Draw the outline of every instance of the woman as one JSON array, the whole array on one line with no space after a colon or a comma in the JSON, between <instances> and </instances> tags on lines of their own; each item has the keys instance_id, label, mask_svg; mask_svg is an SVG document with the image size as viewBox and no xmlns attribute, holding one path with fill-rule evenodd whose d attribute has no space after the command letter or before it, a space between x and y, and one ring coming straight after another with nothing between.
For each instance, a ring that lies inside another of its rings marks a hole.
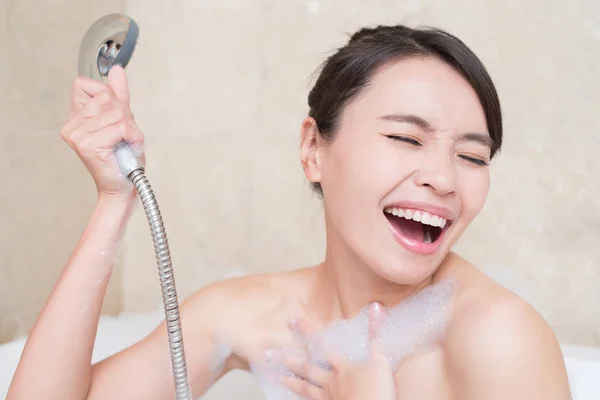
<instances>
[{"instance_id":1,"label":"woman","mask_svg":"<svg viewBox=\"0 0 600 400\"><path fill-rule=\"evenodd\" d=\"M309 399L461 399L564 400L570 398L567 376L559 346L549 326L526 302L486 277L450 249L485 204L489 186L489 162L502 146L501 112L496 90L482 63L458 38L436 29L412 29L402 26L382 26L358 31L345 46L327 60L308 99L310 111L301 128L301 160L306 177L324 198L327 236L326 258L321 264L286 273L251 276L219 282L202 289L185 301L181 308L189 376L194 396L199 396L231 369L247 369L275 358L295 374L269 374L269 378ZM137 344L91 367L90 362L101 306L119 242L135 200L132 186L120 178L111 148L122 139L141 146L143 138L130 113L127 83L122 69L113 68L107 85L82 78L76 80L69 118L62 130L62 137L77 152L97 184L98 202L89 224L30 335L9 393L9 399L54 398L63 400L121 398L170 399L173 392L164 324ZM445 280L457 283L452 299L452 316L439 343L392 366L377 341L377 331L386 318L385 311ZM306 353L274 355L268 351L312 338L332 322L355 317L364 306L371 305L369 321L370 337L369 358L353 364L328 347L323 350L327 364L313 363Z\"/></svg>"}]
</instances>

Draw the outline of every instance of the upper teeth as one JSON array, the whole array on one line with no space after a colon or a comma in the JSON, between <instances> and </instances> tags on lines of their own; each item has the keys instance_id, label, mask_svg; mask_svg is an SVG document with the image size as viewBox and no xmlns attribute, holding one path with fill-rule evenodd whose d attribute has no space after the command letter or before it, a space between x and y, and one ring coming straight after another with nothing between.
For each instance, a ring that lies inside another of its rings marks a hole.
<instances>
[{"instance_id":1,"label":"upper teeth","mask_svg":"<svg viewBox=\"0 0 600 400\"><path fill-rule=\"evenodd\" d=\"M444 228L447 222L445 218L426 212L418 210L404 209L392 207L383 210L388 213L399 217L403 217L407 219L411 219L415 221L421 222L423 224L430 225L436 227Z\"/></svg>"}]
</instances>

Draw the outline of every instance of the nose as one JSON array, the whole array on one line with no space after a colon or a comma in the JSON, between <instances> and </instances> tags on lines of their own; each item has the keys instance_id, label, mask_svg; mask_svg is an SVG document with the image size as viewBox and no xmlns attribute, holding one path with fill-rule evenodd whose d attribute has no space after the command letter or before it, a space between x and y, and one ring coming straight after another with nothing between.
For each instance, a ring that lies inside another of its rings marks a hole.
<instances>
[{"instance_id":1,"label":"nose","mask_svg":"<svg viewBox=\"0 0 600 400\"><path fill-rule=\"evenodd\" d=\"M448 157L440 156L439 154L436 156L425 157L423 167L418 170L415 175L415 183L421 187L427 187L434 191L436 194L444 196L454 193L456 190L456 176L454 167Z\"/></svg>"}]
</instances>

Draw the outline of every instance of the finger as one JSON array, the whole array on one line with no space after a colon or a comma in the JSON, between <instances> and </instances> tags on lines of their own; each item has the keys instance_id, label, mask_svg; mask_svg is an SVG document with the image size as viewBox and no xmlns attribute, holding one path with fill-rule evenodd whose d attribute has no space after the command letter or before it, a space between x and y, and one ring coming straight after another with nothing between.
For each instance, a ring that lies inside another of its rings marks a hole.
<instances>
[{"instance_id":1,"label":"finger","mask_svg":"<svg viewBox=\"0 0 600 400\"><path fill-rule=\"evenodd\" d=\"M317 336L315 330L308 321L302 318L292 317L289 321L289 327L292 333L296 339L302 347L305 353L310 354L312 348L315 344L314 338Z\"/></svg>"},{"instance_id":2,"label":"finger","mask_svg":"<svg viewBox=\"0 0 600 400\"><path fill-rule=\"evenodd\" d=\"M122 121L102 129L94 133L89 135L75 144L79 152L83 154L91 154L101 149L108 149L111 151L106 154L112 154L112 150L116 145L122 141L132 143L135 141L136 135L127 125L128 124Z\"/></svg>"},{"instance_id":3,"label":"finger","mask_svg":"<svg viewBox=\"0 0 600 400\"><path fill-rule=\"evenodd\" d=\"M71 136L77 131L86 133L85 128L82 132L79 128L86 120L98 116L103 113L117 117L117 119L120 114L123 118L134 119L129 109L125 108L116 98L110 87L105 87L105 89L94 97L81 109L65 123L61 130L61 137L68 143L72 140ZM110 125L116 122L113 117L106 122L106 126ZM103 128L96 126L92 130L88 129L87 132L93 131ZM119 109L115 111L110 109Z\"/></svg>"},{"instance_id":4,"label":"finger","mask_svg":"<svg viewBox=\"0 0 600 400\"><path fill-rule=\"evenodd\" d=\"M69 119L71 118L89 102L92 98L100 93L107 88L107 85L99 81L86 77L80 76L75 80L73 90L69 115Z\"/></svg>"},{"instance_id":5,"label":"finger","mask_svg":"<svg viewBox=\"0 0 600 400\"><path fill-rule=\"evenodd\" d=\"M308 354L312 354L316 349L317 353L320 349L320 342L316 340L316 331L308 321L302 318L292 317L289 321L289 325L290 329L295 337L302 346L305 353Z\"/></svg>"},{"instance_id":6,"label":"finger","mask_svg":"<svg viewBox=\"0 0 600 400\"><path fill-rule=\"evenodd\" d=\"M282 375L278 375L277 379L283 386L295 393L306 399L311 400L326 400L325 393L323 389L314 385L307 381L293 377Z\"/></svg>"},{"instance_id":7,"label":"finger","mask_svg":"<svg viewBox=\"0 0 600 400\"><path fill-rule=\"evenodd\" d=\"M371 349L371 354L381 354L381 349L380 344L378 338L378 333L383 324L386 315L385 311L380 303L374 303L370 308L368 314L368 332Z\"/></svg>"},{"instance_id":8,"label":"finger","mask_svg":"<svg viewBox=\"0 0 600 400\"><path fill-rule=\"evenodd\" d=\"M112 108L121 108L119 107L112 107L112 98L116 99L112 94L111 88L107 88L94 97L81 109L66 122L61 130L61 134L65 140L70 136L73 131L83 124L84 120L94 117Z\"/></svg>"},{"instance_id":9,"label":"finger","mask_svg":"<svg viewBox=\"0 0 600 400\"><path fill-rule=\"evenodd\" d=\"M80 112L82 112L84 118L90 118L95 116L111 108L119 108L124 110L129 117L130 113L124 104L118 100L116 96L110 87L107 87L104 91L93 97L84 107Z\"/></svg>"},{"instance_id":10,"label":"finger","mask_svg":"<svg viewBox=\"0 0 600 400\"><path fill-rule=\"evenodd\" d=\"M311 340L312 340L315 335L315 331L312 327L310 323L305 319L296 317L292 317L289 321L289 327L292 332L298 340L306 344Z\"/></svg>"},{"instance_id":11,"label":"finger","mask_svg":"<svg viewBox=\"0 0 600 400\"><path fill-rule=\"evenodd\" d=\"M300 318L292 318L290 321L290 328L298 340L305 344L306 347L322 353L328 365L326 366L322 366L321 369L330 370L336 370L343 365L343 359L334 351L326 348L316 334L316 329L312 327L308 321Z\"/></svg>"},{"instance_id":12,"label":"finger","mask_svg":"<svg viewBox=\"0 0 600 400\"><path fill-rule=\"evenodd\" d=\"M370 340L375 340L377 335L378 331L382 325L385 317L385 311L380 303L373 303L369 309L368 318L369 323L369 327L368 331Z\"/></svg>"},{"instance_id":13,"label":"finger","mask_svg":"<svg viewBox=\"0 0 600 400\"><path fill-rule=\"evenodd\" d=\"M130 125L124 120L123 116L124 112L120 109L113 108L100 115L87 119L83 120L78 128L74 129L68 139L71 142L76 143L86 136L118 123L123 122L126 126Z\"/></svg>"},{"instance_id":14,"label":"finger","mask_svg":"<svg viewBox=\"0 0 600 400\"><path fill-rule=\"evenodd\" d=\"M346 362L343 357L334 350L327 349L324 350L325 356L328 366L328 371L338 371L342 370Z\"/></svg>"},{"instance_id":15,"label":"finger","mask_svg":"<svg viewBox=\"0 0 600 400\"><path fill-rule=\"evenodd\" d=\"M121 66L116 65L110 69L108 76L108 83L114 92L118 100L129 106L129 102L130 98L129 90L127 78L124 70Z\"/></svg>"},{"instance_id":16,"label":"finger","mask_svg":"<svg viewBox=\"0 0 600 400\"><path fill-rule=\"evenodd\" d=\"M300 378L306 380L319 387L323 387L329 380L331 372L323 369L313 363L308 357L304 357L289 355L284 355L282 362L283 366Z\"/></svg>"}]
</instances>

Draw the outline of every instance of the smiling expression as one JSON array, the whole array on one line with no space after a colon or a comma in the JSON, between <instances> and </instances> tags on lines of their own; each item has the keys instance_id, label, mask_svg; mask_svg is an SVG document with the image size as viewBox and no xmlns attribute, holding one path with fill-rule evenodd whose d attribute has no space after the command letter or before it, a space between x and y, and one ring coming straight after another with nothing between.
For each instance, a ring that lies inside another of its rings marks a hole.
<instances>
[{"instance_id":1,"label":"smiling expression","mask_svg":"<svg viewBox=\"0 0 600 400\"><path fill-rule=\"evenodd\" d=\"M330 144L317 140L310 151L308 141L303 140L303 153L314 159L304 163L306 176L311 182L319 182L323 189L329 240L341 241L360 261L387 280L405 284L414 284L430 276L441 263L459 237L483 207L489 190L489 163L492 144L482 106L473 88L454 68L434 57L414 57L387 64L376 72L362 92L347 105L343 112L335 138Z\"/></svg>"}]
</instances>

